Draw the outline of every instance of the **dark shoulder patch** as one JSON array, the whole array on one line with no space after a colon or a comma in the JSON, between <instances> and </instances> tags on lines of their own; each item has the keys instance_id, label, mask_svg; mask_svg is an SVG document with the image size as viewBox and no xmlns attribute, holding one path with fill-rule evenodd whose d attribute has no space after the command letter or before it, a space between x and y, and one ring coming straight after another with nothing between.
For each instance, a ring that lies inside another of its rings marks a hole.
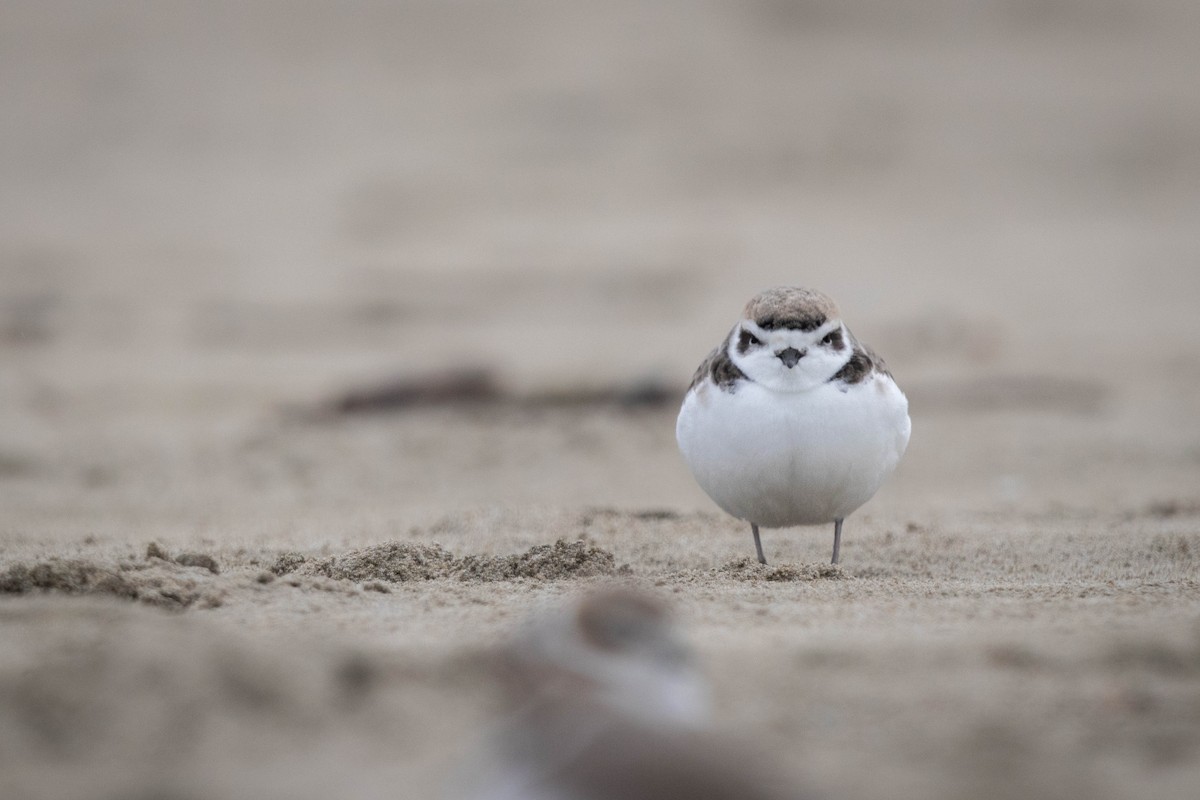
<instances>
[{"instance_id":1,"label":"dark shoulder patch","mask_svg":"<svg viewBox=\"0 0 1200 800\"><path fill-rule=\"evenodd\" d=\"M856 384L862 382L873 372L874 364L865 350L856 349L847 363L834 375L830 378L830 382L840 382L846 384Z\"/></svg>"},{"instance_id":2,"label":"dark shoulder patch","mask_svg":"<svg viewBox=\"0 0 1200 800\"><path fill-rule=\"evenodd\" d=\"M713 350L699 367L694 374L689 390L694 388L706 377L710 377L717 386L724 391L733 392L738 381L748 379L742 371L732 360L728 353L728 338Z\"/></svg>"},{"instance_id":3,"label":"dark shoulder patch","mask_svg":"<svg viewBox=\"0 0 1200 800\"><path fill-rule=\"evenodd\" d=\"M874 373L890 376L885 363L871 348L861 343L847 330L853 350L850 360L835 375L830 378L830 382L838 382L848 385L861 383Z\"/></svg>"},{"instance_id":4,"label":"dark shoulder patch","mask_svg":"<svg viewBox=\"0 0 1200 800\"><path fill-rule=\"evenodd\" d=\"M732 392L737 381L748 379L745 374L731 359L725 347L721 347L714 354L710 368L710 373L715 384L723 390Z\"/></svg>"}]
</instances>

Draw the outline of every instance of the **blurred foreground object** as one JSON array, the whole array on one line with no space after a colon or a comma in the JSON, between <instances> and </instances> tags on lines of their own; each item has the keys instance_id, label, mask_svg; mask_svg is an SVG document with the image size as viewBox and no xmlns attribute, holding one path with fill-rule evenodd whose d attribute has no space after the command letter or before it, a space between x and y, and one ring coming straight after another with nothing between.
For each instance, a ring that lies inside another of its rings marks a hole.
<instances>
[{"instance_id":1,"label":"blurred foreground object","mask_svg":"<svg viewBox=\"0 0 1200 800\"><path fill-rule=\"evenodd\" d=\"M499 655L498 666L508 694L509 708L470 767L469 788L455 796L474 800L552 800L581 797L599 800L765 798L799 797L749 750L706 731L709 714L708 690L666 606L655 597L631 589L614 587L592 593L530 620Z\"/></svg>"}]
</instances>

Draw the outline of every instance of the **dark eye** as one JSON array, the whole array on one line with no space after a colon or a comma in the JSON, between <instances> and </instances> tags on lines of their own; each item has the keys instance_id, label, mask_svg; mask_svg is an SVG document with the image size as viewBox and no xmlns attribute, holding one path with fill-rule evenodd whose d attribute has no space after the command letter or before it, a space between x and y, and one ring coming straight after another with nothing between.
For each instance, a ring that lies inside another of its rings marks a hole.
<instances>
[{"instance_id":1,"label":"dark eye","mask_svg":"<svg viewBox=\"0 0 1200 800\"><path fill-rule=\"evenodd\" d=\"M741 329L739 337L738 348L739 352L744 353L752 346L758 346L763 343L753 334L749 330Z\"/></svg>"},{"instance_id":2,"label":"dark eye","mask_svg":"<svg viewBox=\"0 0 1200 800\"><path fill-rule=\"evenodd\" d=\"M827 334L820 342L823 345L832 347L838 350L843 349L843 344L842 333L840 329L835 329Z\"/></svg>"}]
</instances>

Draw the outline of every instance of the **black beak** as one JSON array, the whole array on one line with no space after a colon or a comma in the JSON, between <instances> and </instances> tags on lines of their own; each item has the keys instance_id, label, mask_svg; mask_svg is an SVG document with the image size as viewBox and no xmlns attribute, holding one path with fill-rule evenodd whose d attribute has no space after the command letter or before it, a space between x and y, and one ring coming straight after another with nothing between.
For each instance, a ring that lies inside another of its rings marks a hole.
<instances>
[{"instance_id":1,"label":"black beak","mask_svg":"<svg viewBox=\"0 0 1200 800\"><path fill-rule=\"evenodd\" d=\"M777 356L789 369L794 367L805 354L805 352L789 347L776 353Z\"/></svg>"}]
</instances>

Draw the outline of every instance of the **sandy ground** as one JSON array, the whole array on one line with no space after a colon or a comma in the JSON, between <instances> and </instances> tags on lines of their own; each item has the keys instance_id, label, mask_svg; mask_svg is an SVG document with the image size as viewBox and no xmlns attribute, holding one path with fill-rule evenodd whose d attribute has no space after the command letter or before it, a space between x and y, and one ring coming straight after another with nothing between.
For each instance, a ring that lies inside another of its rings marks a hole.
<instances>
[{"instance_id":1,"label":"sandy ground","mask_svg":"<svg viewBox=\"0 0 1200 800\"><path fill-rule=\"evenodd\" d=\"M715 689L718 728L755 746L824 796L874 798L1193 798L1200 781L1200 112L1197 6L1191 2L782 3L409 3L97 4L6 2L0 12L0 790L4 798L436 797L500 707L486 655L533 608L609 580L633 581L671 600ZM777 282L815 285L837 298L856 334L880 351L910 398L915 433L895 478L847 524L841 572L828 571L829 530L766 531L774 572L748 567L751 537L696 489L673 445L674 409L691 373L754 291ZM495 390L470 403L449 399L370 413L321 413L347 393L449 369L485 368ZM646 386L667 390L663 402L624 402Z\"/></svg>"}]
</instances>

